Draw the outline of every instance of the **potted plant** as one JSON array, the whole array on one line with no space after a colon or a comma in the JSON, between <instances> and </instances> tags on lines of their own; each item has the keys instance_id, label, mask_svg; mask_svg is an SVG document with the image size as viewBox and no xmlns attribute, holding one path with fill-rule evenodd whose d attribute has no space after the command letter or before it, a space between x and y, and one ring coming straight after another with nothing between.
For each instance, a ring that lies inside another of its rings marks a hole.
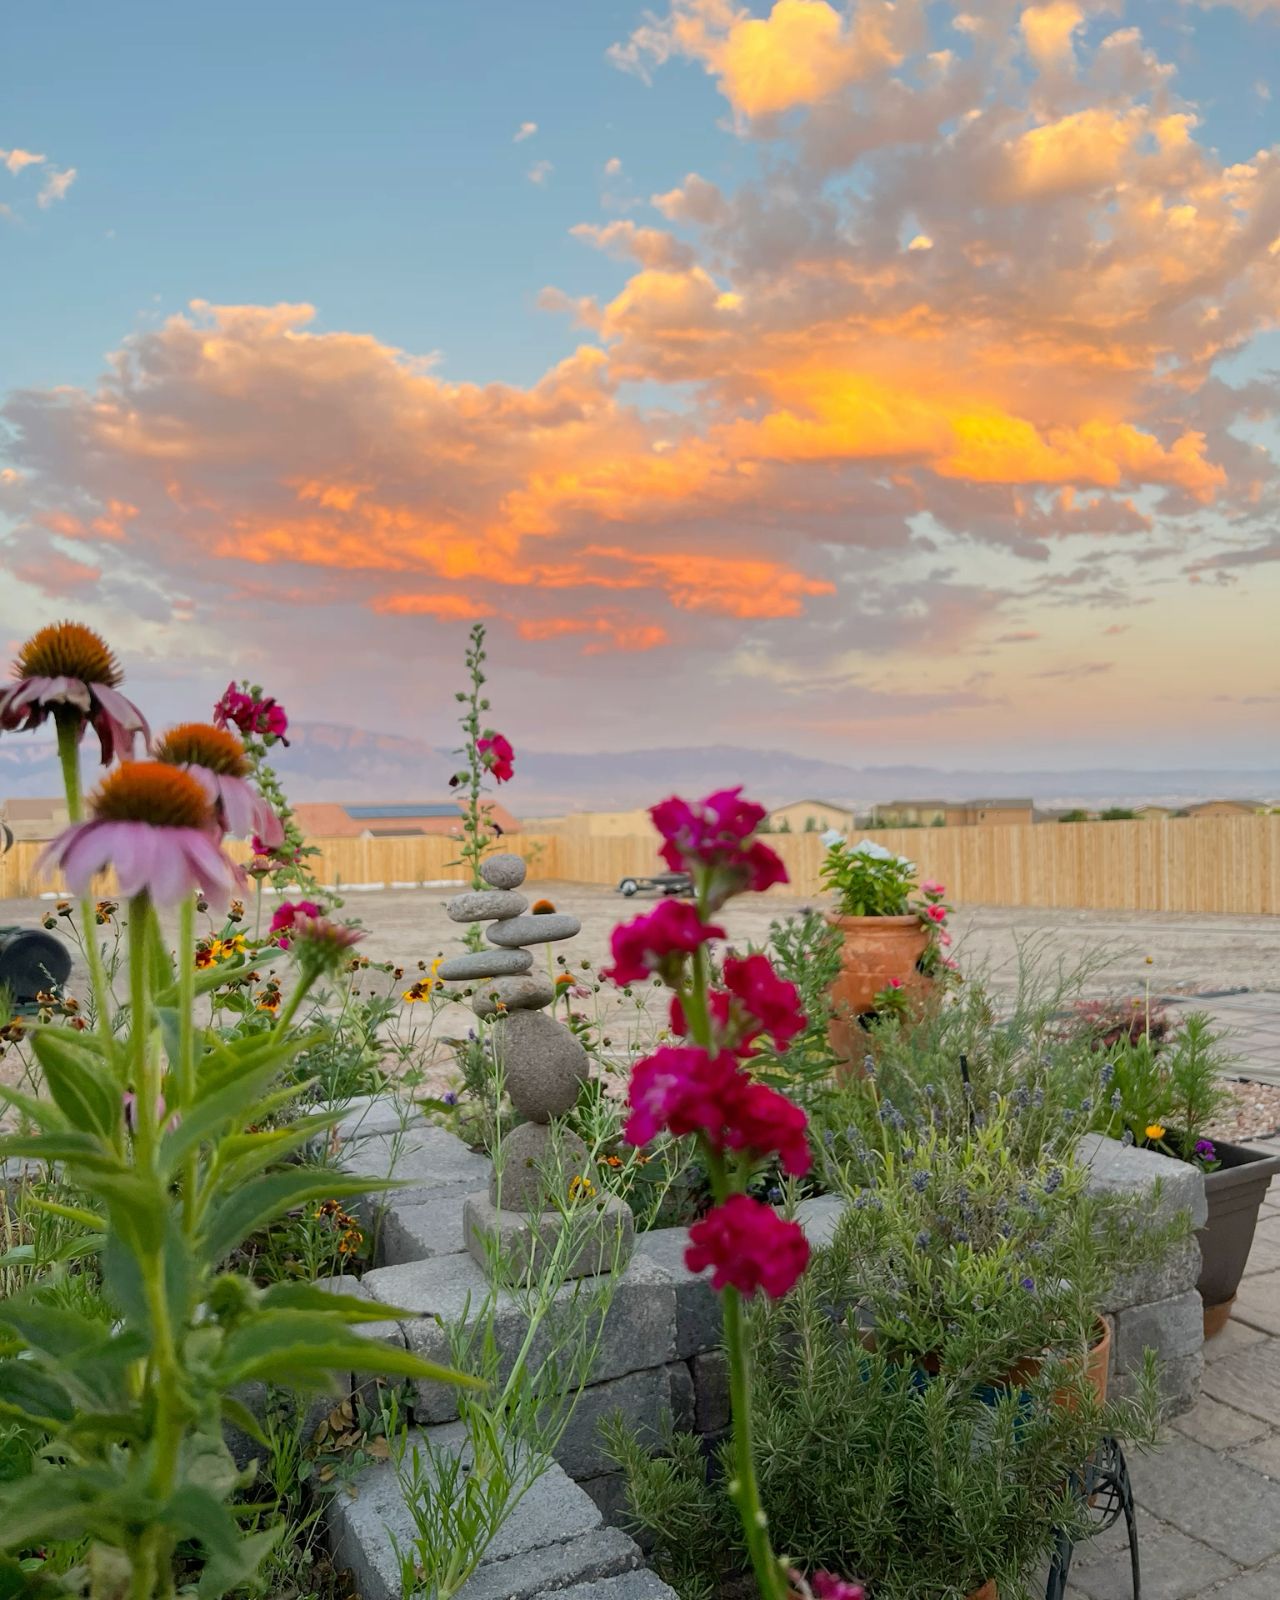
<instances>
[{"instance_id":1,"label":"potted plant","mask_svg":"<svg viewBox=\"0 0 1280 1600\"><path fill-rule=\"evenodd\" d=\"M1113 1046L1103 1072L1107 1094L1094 1113L1093 1126L1105 1133L1193 1164L1204 1173L1208 1216L1198 1235L1203 1267L1197 1284L1203 1301L1206 1339L1220 1332L1228 1320L1253 1241L1259 1209L1273 1177L1280 1171L1280 1157L1208 1137L1207 1129L1231 1098L1222 1081L1231 1060L1205 1014L1191 1013L1178 1031L1162 1043L1148 1030L1132 1042L1121 1040Z\"/></svg>"},{"instance_id":2,"label":"potted plant","mask_svg":"<svg viewBox=\"0 0 1280 1600\"><path fill-rule=\"evenodd\" d=\"M948 964L941 949L951 941L945 927L949 911L942 884L927 882L917 887L916 864L867 838L854 846L841 839L830 845L821 870L825 882L836 894L836 905L827 919L842 935L841 968L832 987L832 1047L847 1064L859 1059L856 1030L859 1019L891 1006L900 1007L928 993L936 974Z\"/></svg>"}]
</instances>

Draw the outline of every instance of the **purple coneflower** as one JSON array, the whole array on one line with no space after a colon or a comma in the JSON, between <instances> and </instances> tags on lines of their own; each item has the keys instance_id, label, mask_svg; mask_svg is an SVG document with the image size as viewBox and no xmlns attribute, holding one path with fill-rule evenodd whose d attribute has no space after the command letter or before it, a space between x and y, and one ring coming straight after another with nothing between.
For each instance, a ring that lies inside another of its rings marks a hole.
<instances>
[{"instance_id":1,"label":"purple coneflower","mask_svg":"<svg viewBox=\"0 0 1280 1600\"><path fill-rule=\"evenodd\" d=\"M364 931L352 924L334 922L327 917L297 914L296 909L289 928L292 951L301 964L321 968L334 968L347 951L364 937Z\"/></svg>"},{"instance_id":2,"label":"purple coneflower","mask_svg":"<svg viewBox=\"0 0 1280 1600\"><path fill-rule=\"evenodd\" d=\"M224 910L241 882L240 872L211 836L215 826L211 805L204 788L192 774L161 762L124 762L108 773L89 803L89 819L72 825L47 847L37 865L61 867L72 893L84 897L96 873L114 867L122 896L130 898L146 892L157 906L175 905L199 890L213 907Z\"/></svg>"},{"instance_id":3,"label":"purple coneflower","mask_svg":"<svg viewBox=\"0 0 1280 1600\"><path fill-rule=\"evenodd\" d=\"M158 760L185 769L200 782L208 797L221 831L242 835L252 835L272 850L284 841L284 830L279 818L247 779L250 768L242 745L235 735L208 724L186 723L168 730L157 742L154 753Z\"/></svg>"},{"instance_id":4,"label":"purple coneflower","mask_svg":"<svg viewBox=\"0 0 1280 1600\"><path fill-rule=\"evenodd\" d=\"M92 725L100 741L102 764L131 755L136 736L149 743L149 727L141 711L117 690L123 676L112 652L99 635L81 624L66 622L44 626L21 647L12 668L17 683L0 691L0 729L29 731L42 725L50 716L77 724L77 739L83 736L85 725Z\"/></svg>"}]
</instances>

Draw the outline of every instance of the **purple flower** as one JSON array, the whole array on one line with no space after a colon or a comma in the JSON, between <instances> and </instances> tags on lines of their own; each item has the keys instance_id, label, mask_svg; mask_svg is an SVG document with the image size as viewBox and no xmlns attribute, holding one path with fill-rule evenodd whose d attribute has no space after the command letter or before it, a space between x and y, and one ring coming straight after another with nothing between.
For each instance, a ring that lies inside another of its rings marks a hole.
<instances>
[{"instance_id":1,"label":"purple flower","mask_svg":"<svg viewBox=\"0 0 1280 1600\"><path fill-rule=\"evenodd\" d=\"M1020 1281L1020 1286L1029 1293L1034 1293L1036 1288L1035 1281L1031 1276L1024 1276Z\"/></svg>"},{"instance_id":2,"label":"purple flower","mask_svg":"<svg viewBox=\"0 0 1280 1600\"><path fill-rule=\"evenodd\" d=\"M1216 1149L1213 1141L1203 1138L1196 1141L1194 1149L1194 1154L1204 1160L1216 1160Z\"/></svg>"},{"instance_id":3,"label":"purple flower","mask_svg":"<svg viewBox=\"0 0 1280 1600\"><path fill-rule=\"evenodd\" d=\"M211 725L191 723L169 729L155 744L156 759L185 768L203 785L222 831L244 836L253 836L267 854L284 843L284 828L278 816L247 780L249 766L240 741L229 732Z\"/></svg>"},{"instance_id":4,"label":"purple flower","mask_svg":"<svg viewBox=\"0 0 1280 1600\"><path fill-rule=\"evenodd\" d=\"M449 1090L444 1092L441 1098L444 1105L453 1106L458 1103L458 1096L455 1091Z\"/></svg>"}]
</instances>

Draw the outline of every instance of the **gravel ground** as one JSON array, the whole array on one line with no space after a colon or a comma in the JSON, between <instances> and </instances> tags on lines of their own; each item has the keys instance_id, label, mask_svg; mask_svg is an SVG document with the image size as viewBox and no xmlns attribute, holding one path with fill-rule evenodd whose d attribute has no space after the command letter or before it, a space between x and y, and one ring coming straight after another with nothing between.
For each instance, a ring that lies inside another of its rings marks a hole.
<instances>
[{"instance_id":1,"label":"gravel ground","mask_svg":"<svg viewBox=\"0 0 1280 1600\"><path fill-rule=\"evenodd\" d=\"M1209 1128L1209 1137L1236 1142L1268 1137L1280 1131L1280 1086L1246 1080L1228 1085L1236 1104Z\"/></svg>"}]
</instances>

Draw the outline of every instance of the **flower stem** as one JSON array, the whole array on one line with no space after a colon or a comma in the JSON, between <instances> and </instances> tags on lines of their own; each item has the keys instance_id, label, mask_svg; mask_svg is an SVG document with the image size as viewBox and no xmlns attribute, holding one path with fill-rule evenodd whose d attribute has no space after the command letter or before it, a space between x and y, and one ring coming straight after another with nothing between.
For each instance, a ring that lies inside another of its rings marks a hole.
<instances>
[{"instance_id":1,"label":"flower stem","mask_svg":"<svg viewBox=\"0 0 1280 1600\"><path fill-rule=\"evenodd\" d=\"M150 902L145 893L140 893L129 902L128 943L130 998L130 1050L134 1096L134 1145L135 1165L149 1175L154 1169L156 1133L156 1085L152 1080L149 1035L147 981Z\"/></svg>"},{"instance_id":2,"label":"flower stem","mask_svg":"<svg viewBox=\"0 0 1280 1600\"><path fill-rule=\"evenodd\" d=\"M748 1550L762 1600L786 1600L787 1589L783 1578L782 1565L772 1549L755 1471L752 1437L749 1358L742 1323L741 1298L737 1289L728 1286L721 1293L725 1345L728 1358L733 1426L732 1447L732 1477L728 1489L739 1511Z\"/></svg>"},{"instance_id":3,"label":"flower stem","mask_svg":"<svg viewBox=\"0 0 1280 1600\"><path fill-rule=\"evenodd\" d=\"M184 1114L190 1111L196 1099L195 1042L195 973L194 956L195 934L195 898L189 893L180 905L177 953L179 996L179 1047L176 1077L176 1109ZM195 1194L198 1171L198 1152L194 1147L185 1160L182 1187L182 1204L184 1224L187 1232L191 1233L195 1212Z\"/></svg>"},{"instance_id":4,"label":"flower stem","mask_svg":"<svg viewBox=\"0 0 1280 1600\"><path fill-rule=\"evenodd\" d=\"M83 805L79 761L79 734L83 725L79 715L60 710L55 712L57 744L67 803L69 823L76 824L83 820ZM96 932L96 913L88 897L83 897L79 905L83 935L82 943L90 976L90 986L94 1004L96 1030L106 1036L110 1027L110 1008L106 977Z\"/></svg>"}]
</instances>

